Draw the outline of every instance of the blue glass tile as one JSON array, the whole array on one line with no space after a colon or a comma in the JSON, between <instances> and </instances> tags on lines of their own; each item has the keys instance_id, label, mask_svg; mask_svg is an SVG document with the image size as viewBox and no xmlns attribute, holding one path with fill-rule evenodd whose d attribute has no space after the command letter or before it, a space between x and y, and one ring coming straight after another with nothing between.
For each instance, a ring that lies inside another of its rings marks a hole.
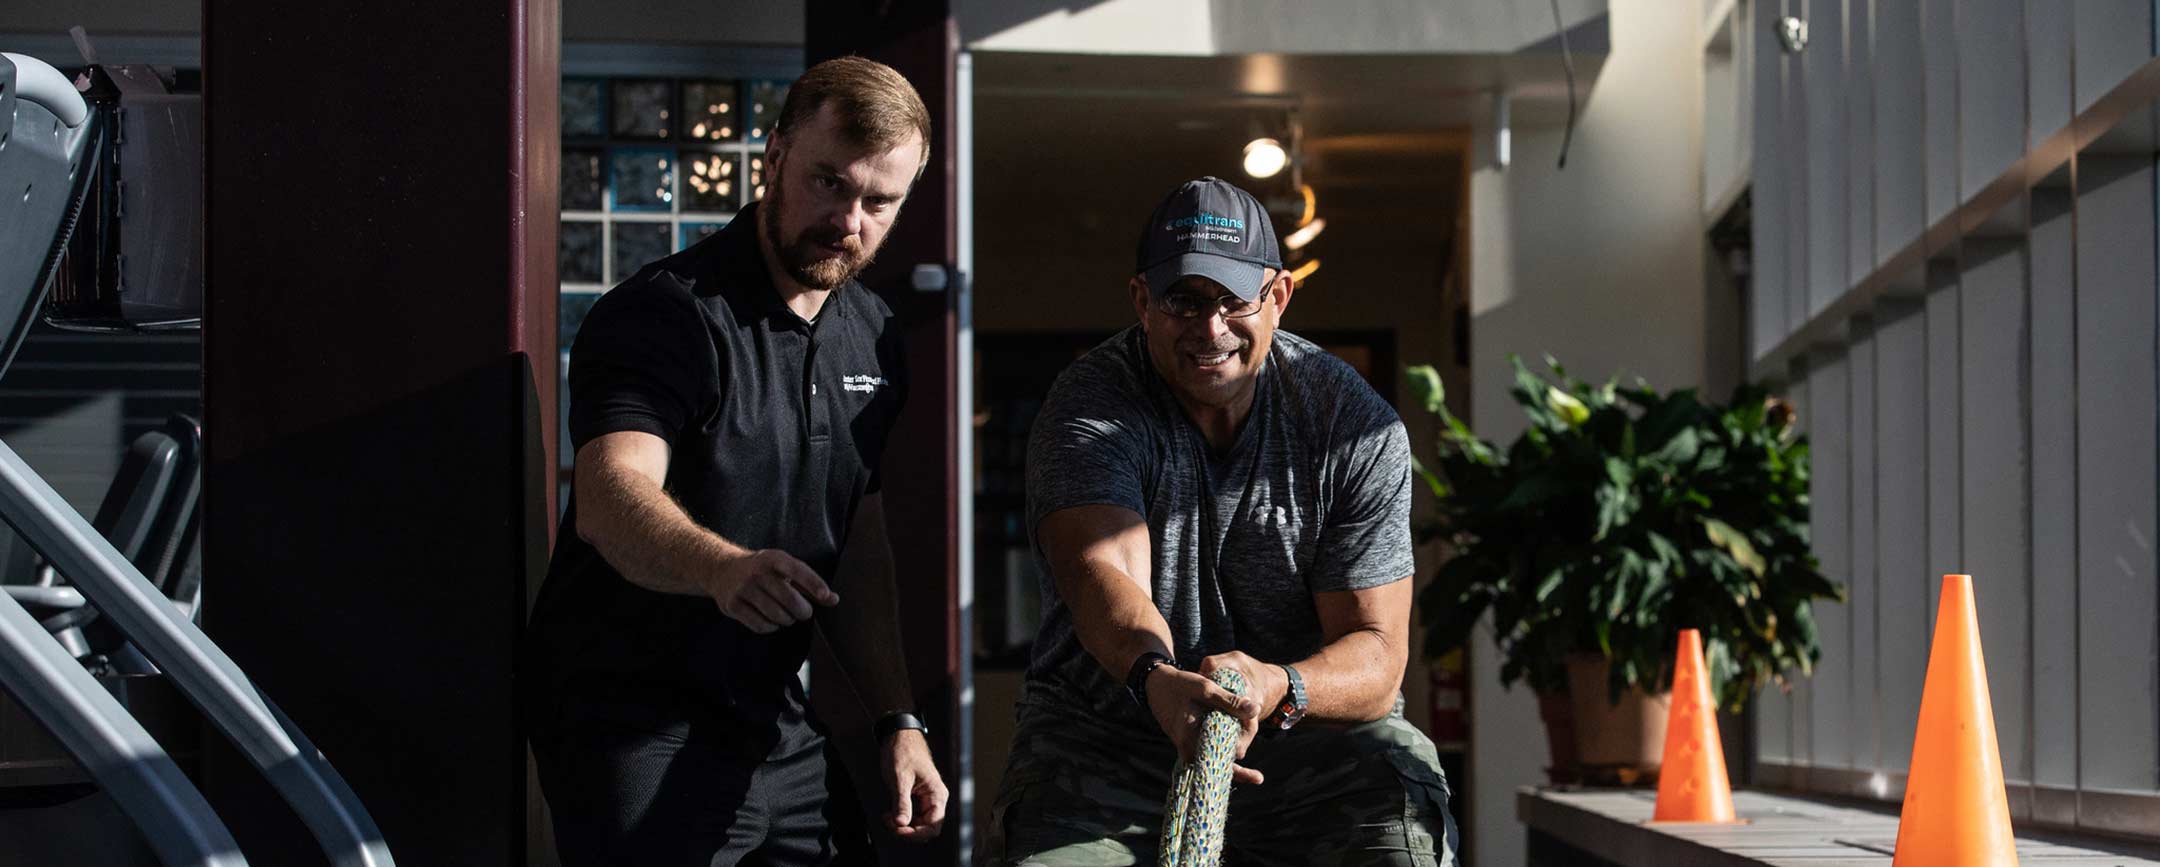
<instances>
[{"instance_id":1,"label":"blue glass tile","mask_svg":"<svg viewBox=\"0 0 2160 867\"><path fill-rule=\"evenodd\" d=\"M602 207L605 184L605 174L603 168L603 152L595 148L566 148L561 151L560 182L561 209L572 211L599 211Z\"/></svg>"},{"instance_id":2,"label":"blue glass tile","mask_svg":"<svg viewBox=\"0 0 2160 867\"><path fill-rule=\"evenodd\" d=\"M617 137L661 140L672 137L673 100L671 83L666 80L617 80L611 81L611 131Z\"/></svg>"},{"instance_id":3,"label":"blue glass tile","mask_svg":"<svg viewBox=\"0 0 2160 867\"><path fill-rule=\"evenodd\" d=\"M566 138L592 138L605 136L607 132L606 119L605 81L600 79L586 79L566 78L561 83L559 107L560 113L561 135Z\"/></svg>"},{"instance_id":4,"label":"blue glass tile","mask_svg":"<svg viewBox=\"0 0 2160 867\"><path fill-rule=\"evenodd\" d=\"M783 81L758 81L750 84L747 102L749 102L747 142L762 142L766 140L783 107L789 84Z\"/></svg>"},{"instance_id":5,"label":"blue glass tile","mask_svg":"<svg viewBox=\"0 0 2160 867\"><path fill-rule=\"evenodd\" d=\"M753 154L748 159L748 168L744 173L744 179L741 185L744 205L762 200L767 190L767 174L765 170L765 157L761 154Z\"/></svg>"},{"instance_id":6,"label":"blue glass tile","mask_svg":"<svg viewBox=\"0 0 2160 867\"><path fill-rule=\"evenodd\" d=\"M737 188L740 182L739 156L735 154L686 151L681 155L683 172L682 193L682 210L686 212L732 212L739 206Z\"/></svg>"},{"instance_id":7,"label":"blue glass tile","mask_svg":"<svg viewBox=\"0 0 2160 867\"><path fill-rule=\"evenodd\" d=\"M567 352L573 345L578 328L593 305L602 296L600 292L568 291L560 294L558 302L559 336L559 348Z\"/></svg>"},{"instance_id":8,"label":"blue glass tile","mask_svg":"<svg viewBox=\"0 0 2160 867\"><path fill-rule=\"evenodd\" d=\"M739 90L736 82L728 80L687 80L681 83L682 103L680 115L683 138L694 141L735 141L741 138L743 114L739 108Z\"/></svg>"},{"instance_id":9,"label":"blue glass tile","mask_svg":"<svg viewBox=\"0 0 2160 867\"><path fill-rule=\"evenodd\" d=\"M599 283L602 279L602 223L588 221L565 221L560 224L558 240L559 255L558 268L558 281L564 283Z\"/></svg>"},{"instance_id":10,"label":"blue glass tile","mask_svg":"<svg viewBox=\"0 0 2160 867\"><path fill-rule=\"evenodd\" d=\"M691 246L716 233L726 225L728 221L684 221L680 227L679 248L685 248Z\"/></svg>"},{"instance_id":11,"label":"blue glass tile","mask_svg":"<svg viewBox=\"0 0 2160 867\"><path fill-rule=\"evenodd\" d=\"M619 148L610 153L610 186L613 209L623 211L670 211L674 193L675 157L672 149L648 148Z\"/></svg>"}]
</instances>

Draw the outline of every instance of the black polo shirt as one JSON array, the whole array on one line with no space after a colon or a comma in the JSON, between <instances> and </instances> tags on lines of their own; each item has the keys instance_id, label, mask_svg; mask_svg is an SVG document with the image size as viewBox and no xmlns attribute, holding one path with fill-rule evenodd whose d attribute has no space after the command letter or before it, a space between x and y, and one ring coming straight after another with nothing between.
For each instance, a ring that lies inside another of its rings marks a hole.
<instances>
[{"instance_id":1,"label":"black polo shirt","mask_svg":"<svg viewBox=\"0 0 2160 867\"><path fill-rule=\"evenodd\" d=\"M569 430L574 448L613 431L641 431L665 439L673 448L665 487L691 518L744 548L785 550L819 573L845 599L848 588L833 579L859 498L879 489L879 456L905 396L899 325L880 298L853 280L831 294L814 322L806 322L784 304L764 267L754 206L709 239L648 266L598 300L579 329L569 365ZM672 733L719 733L755 757L781 757L815 744L797 675L812 636L808 622L763 636L722 615L709 598L657 593L629 583L578 535L575 505L565 512L550 568L532 616L521 689L529 724L538 727L596 721Z\"/></svg>"}]
</instances>

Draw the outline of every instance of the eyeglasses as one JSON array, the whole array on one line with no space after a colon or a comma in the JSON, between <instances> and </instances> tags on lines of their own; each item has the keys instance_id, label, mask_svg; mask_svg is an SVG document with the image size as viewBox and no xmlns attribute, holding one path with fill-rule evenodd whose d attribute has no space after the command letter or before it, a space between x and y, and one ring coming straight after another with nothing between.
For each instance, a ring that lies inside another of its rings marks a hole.
<instances>
[{"instance_id":1,"label":"eyeglasses","mask_svg":"<svg viewBox=\"0 0 2160 867\"><path fill-rule=\"evenodd\" d=\"M1213 299L1192 292L1179 292L1162 297L1156 303L1157 309L1169 316L1187 320L1207 318L1219 311L1225 319L1242 319L1255 315L1264 306L1257 300L1249 301L1229 293Z\"/></svg>"}]
</instances>

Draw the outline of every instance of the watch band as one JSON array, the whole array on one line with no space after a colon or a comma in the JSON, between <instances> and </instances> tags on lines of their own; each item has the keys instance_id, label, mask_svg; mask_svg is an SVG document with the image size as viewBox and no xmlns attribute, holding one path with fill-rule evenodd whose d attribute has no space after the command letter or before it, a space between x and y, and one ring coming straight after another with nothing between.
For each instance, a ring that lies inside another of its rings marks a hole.
<instances>
[{"instance_id":1,"label":"watch band","mask_svg":"<svg viewBox=\"0 0 2160 867\"><path fill-rule=\"evenodd\" d=\"M887 737L903 730L913 730L921 732L927 737L930 730L926 723L913 712L897 711L885 714L877 720L874 730L877 739L881 742Z\"/></svg>"},{"instance_id":2,"label":"watch band","mask_svg":"<svg viewBox=\"0 0 2160 867\"><path fill-rule=\"evenodd\" d=\"M1129 694L1135 703L1144 709L1148 707L1145 691L1145 685L1148 677L1156 667L1166 665L1174 669L1178 667L1175 662L1163 654L1155 652L1147 652L1138 657L1129 670L1125 684Z\"/></svg>"},{"instance_id":3,"label":"watch band","mask_svg":"<svg viewBox=\"0 0 2160 867\"><path fill-rule=\"evenodd\" d=\"M1286 674L1288 686L1283 699L1276 711L1277 725L1280 730L1287 730L1298 724L1306 714L1308 705L1308 698L1305 685L1301 675L1295 668L1289 665L1278 665Z\"/></svg>"}]
</instances>

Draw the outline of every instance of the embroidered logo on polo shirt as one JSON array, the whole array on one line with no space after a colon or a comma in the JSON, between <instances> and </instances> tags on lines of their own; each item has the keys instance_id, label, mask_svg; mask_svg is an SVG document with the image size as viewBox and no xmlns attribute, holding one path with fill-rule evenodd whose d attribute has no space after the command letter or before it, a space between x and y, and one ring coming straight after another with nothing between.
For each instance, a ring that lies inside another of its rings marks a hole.
<instances>
[{"instance_id":1,"label":"embroidered logo on polo shirt","mask_svg":"<svg viewBox=\"0 0 2160 867\"><path fill-rule=\"evenodd\" d=\"M873 393L880 387L888 384L886 379L874 375L861 374L857 375L843 375L842 382L844 391L855 392Z\"/></svg>"}]
</instances>

